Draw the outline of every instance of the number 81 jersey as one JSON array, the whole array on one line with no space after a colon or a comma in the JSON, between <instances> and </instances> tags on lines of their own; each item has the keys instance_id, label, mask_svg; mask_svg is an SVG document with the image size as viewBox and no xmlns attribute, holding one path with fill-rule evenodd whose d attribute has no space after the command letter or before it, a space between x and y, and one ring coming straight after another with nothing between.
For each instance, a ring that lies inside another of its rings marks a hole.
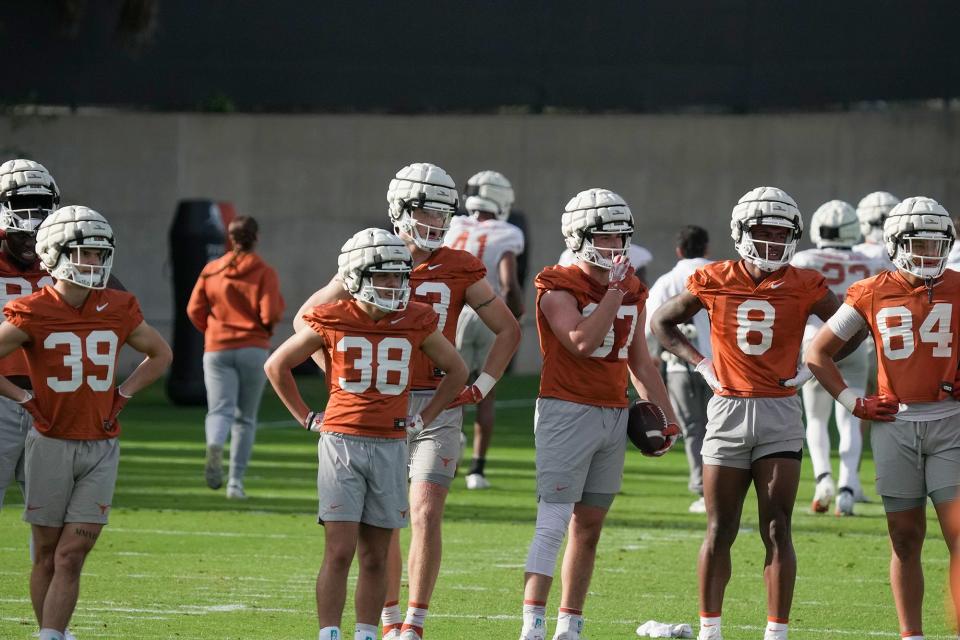
<instances>
[{"instance_id":1,"label":"number 81 jersey","mask_svg":"<svg viewBox=\"0 0 960 640\"><path fill-rule=\"evenodd\" d=\"M855 309L865 319L876 343L878 370L878 386L880 393L893 396L905 404L940 401L948 397L958 369L958 347L956 338L960 333L960 322L954 305L960 300L960 272L947 270L934 286L932 301L924 284L913 287L897 272L888 271L850 286L845 303Z\"/></svg>"},{"instance_id":2,"label":"number 81 jersey","mask_svg":"<svg viewBox=\"0 0 960 640\"><path fill-rule=\"evenodd\" d=\"M95 440L116 437L120 432L119 420L109 434L103 428L103 423L110 414L114 397L114 376L119 349L144 319L136 298L128 292L109 289L92 290L80 308L75 308L64 301L52 286L47 286L34 294L9 301L3 311L7 320L29 336L29 341L23 347L29 368L30 379L40 412L49 425L34 424L37 430L47 436L73 440Z\"/></svg>"},{"instance_id":3,"label":"number 81 jersey","mask_svg":"<svg viewBox=\"0 0 960 640\"><path fill-rule=\"evenodd\" d=\"M581 314L586 318L593 312L606 293L607 288L586 275L576 264L564 267L558 266L545 268L536 278L537 296L536 316L543 361L539 397L554 398L593 406L627 407L628 355L647 296L646 289L636 276L631 275L625 284L628 288L612 326L599 347L587 358L575 356L561 344L540 308L540 298L549 291L564 291L574 297Z\"/></svg>"},{"instance_id":4,"label":"number 81 jersey","mask_svg":"<svg viewBox=\"0 0 960 640\"><path fill-rule=\"evenodd\" d=\"M788 266L756 283L739 260L712 262L700 268L688 278L686 286L688 291L699 299L707 310L710 318L714 369L723 388L717 395L739 397L785 397L795 395L796 389L782 386L779 381L795 377L804 330L811 308L829 292L824 277L816 271Z\"/></svg>"},{"instance_id":5,"label":"number 81 jersey","mask_svg":"<svg viewBox=\"0 0 960 640\"><path fill-rule=\"evenodd\" d=\"M305 323L323 338L325 343L326 379L329 395L322 427L322 431L361 436L398 439L405 437L409 390L411 386L413 355L420 352L421 343L438 328L438 316L428 305L412 302L402 311L393 312L375 321L351 299L317 306L304 316Z\"/></svg>"}]
</instances>

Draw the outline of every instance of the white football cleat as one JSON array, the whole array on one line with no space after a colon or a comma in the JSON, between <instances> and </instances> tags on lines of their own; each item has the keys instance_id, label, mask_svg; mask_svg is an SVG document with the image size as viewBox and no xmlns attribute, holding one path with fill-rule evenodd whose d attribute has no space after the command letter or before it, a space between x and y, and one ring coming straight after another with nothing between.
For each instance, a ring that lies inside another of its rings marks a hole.
<instances>
[{"instance_id":1,"label":"white football cleat","mask_svg":"<svg viewBox=\"0 0 960 640\"><path fill-rule=\"evenodd\" d=\"M421 635L417 634L415 630L411 629L407 629L400 634L399 637L400 640L422 640Z\"/></svg>"},{"instance_id":2,"label":"white football cleat","mask_svg":"<svg viewBox=\"0 0 960 640\"><path fill-rule=\"evenodd\" d=\"M490 488L490 483L483 474L475 473L467 475L465 479L466 481L466 488L469 490L481 490Z\"/></svg>"},{"instance_id":3,"label":"white football cleat","mask_svg":"<svg viewBox=\"0 0 960 640\"><path fill-rule=\"evenodd\" d=\"M836 504L835 515L840 516L850 516L854 515L855 496L851 490L845 488L840 490L838 495Z\"/></svg>"},{"instance_id":4,"label":"white football cleat","mask_svg":"<svg viewBox=\"0 0 960 640\"><path fill-rule=\"evenodd\" d=\"M398 628L394 628L387 633L383 635L382 640L400 640L400 631Z\"/></svg>"},{"instance_id":5,"label":"white football cleat","mask_svg":"<svg viewBox=\"0 0 960 640\"><path fill-rule=\"evenodd\" d=\"M688 512L698 514L702 514L706 513L705 498L701 496L691 504L688 508Z\"/></svg>"},{"instance_id":6,"label":"white football cleat","mask_svg":"<svg viewBox=\"0 0 960 640\"><path fill-rule=\"evenodd\" d=\"M208 445L206 450L205 469L205 475L206 483L208 487L215 490L221 488L223 478L222 461L223 447L215 445Z\"/></svg>"},{"instance_id":7,"label":"white football cleat","mask_svg":"<svg viewBox=\"0 0 960 640\"><path fill-rule=\"evenodd\" d=\"M581 637L579 633L571 629L561 633L554 635L552 640L580 640Z\"/></svg>"},{"instance_id":8,"label":"white football cleat","mask_svg":"<svg viewBox=\"0 0 960 640\"><path fill-rule=\"evenodd\" d=\"M817 483L814 496L811 507L811 510L816 513L824 513L828 512L831 503L836 493L834 482L830 476L825 476Z\"/></svg>"},{"instance_id":9,"label":"white football cleat","mask_svg":"<svg viewBox=\"0 0 960 640\"><path fill-rule=\"evenodd\" d=\"M697 640L723 640L722 635L720 629L715 627L705 628L701 628L697 636Z\"/></svg>"},{"instance_id":10,"label":"white football cleat","mask_svg":"<svg viewBox=\"0 0 960 640\"><path fill-rule=\"evenodd\" d=\"M227 499L236 500L245 500L247 497L242 484L234 482L228 484L226 492Z\"/></svg>"}]
</instances>

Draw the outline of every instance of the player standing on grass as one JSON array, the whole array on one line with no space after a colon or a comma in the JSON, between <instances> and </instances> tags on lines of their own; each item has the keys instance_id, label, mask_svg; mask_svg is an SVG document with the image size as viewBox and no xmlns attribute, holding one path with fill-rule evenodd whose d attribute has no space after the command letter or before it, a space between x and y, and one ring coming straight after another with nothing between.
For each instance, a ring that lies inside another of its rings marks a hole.
<instances>
[{"instance_id":1,"label":"player standing on grass","mask_svg":"<svg viewBox=\"0 0 960 640\"><path fill-rule=\"evenodd\" d=\"M928 497L933 503L953 563L957 562L960 525L951 515L960 482L960 344L960 315L955 307L960 299L960 273L944 269L957 232L944 207L928 197L906 199L891 210L885 221L883 235L888 256L897 267L849 287L845 303L818 333L806 355L809 366L826 390L857 417L873 420L871 443L876 464L877 492L882 496L891 544L890 579L902 637L911 640L922 639L922 607L924 587L921 553L926 531L926 504ZM870 328L877 351L879 395L863 397L861 390L854 391L831 359L857 332Z\"/></svg>"},{"instance_id":2,"label":"player standing on grass","mask_svg":"<svg viewBox=\"0 0 960 640\"><path fill-rule=\"evenodd\" d=\"M862 450L861 424L859 419L838 403L814 380L802 387L808 449L812 460L816 486L811 509L817 513L827 513L834 495L837 496L835 514L839 516L853 515L856 496L863 494L858 472ZM851 285L884 269L888 261L866 256L852 249L862 237L856 210L850 204L840 200L832 200L820 206L813 214L810 225L811 239L817 248L798 252L791 261L792 266L817 270L822 274L831 290L841 298ZM837 365L858 396L864 394L867 382L869 349L866 341ZM829 425L830 415L834 412L839 439L840 464L837 485L831 473ZM807 347L822 324L819 318L811 316L805 329L803 345Z\"/></svg>"},{"instance_id":3,"label":"player standing on grass","mask_svg":"<svg viewBox=\"0 0 960 640\"><path fill-rule=\"evenodd\" d=\"M0 244L0 307L12 300L53 284L53 279L41 266L36 254L36 229L59 203L60 195L56 182L43 165L29 160L19 159L5 162L0 167L0 226L3 238ZM11 481L16 479L25 495L23 468L23 454L26 437L33 421L24 407L13 400L0 397L0 509L3 504L5 492ZM0 375L4 375L14 384L26 390L31 389L28 365L22 351L18 350L0 360Z\"/></svg>"},{"instance_id":4,"label":"player standing on grass","mask_svg":"<svg viewBox=\"0 0 960 640\"><path fill-rule=\"evenodd\" d=\"M396 232L412 254L413 268L410 277L411 299L431 305L439 317L438 328L453 346L457 321L464 304L469 305L496 336L480 375L471 386L464 389L455 404L476 403L489 393L515 353L520 337L519 325L502 299L494 293L486 279L483 263L467 252L441 246L458 201L455 183L443 169L428 163L416 163L401 169L390 183L387 195L389 216ZM387 597L382 615L384 638L422 639L424 622L440 569L442 550L441 528L444 505L460 454L463 412L460 408L447 408L423 432L409 437L409 457L411 539L408 562L409 600L405 618L401 617L399 606L402 560L398 532L393 535L388 563ZM444 375L425 354L414 352L408 414L415 415L432 400ZM349 297L339 276L309 298L293 321L298 332L303 325L302 315L312 307Z\"/></svg>"},{"instance_id":5,"label":"player standing on grass","mask_svg":"<svg viewBox=\"0 0 960 640\"><path fill-rule=\"evenodd\" d=\"M605 189L588 189L571 198L562 217L562 231L569 249L577 255L575 265L547 267L537 277L537 320L543 363L535 423L538 506L536 528L526 562L521 640L543 640L546 636L545 609L559 552L568 528L570 536L561 567L562 591L554 640L578 640L583 626L583 611L605 516L621 486L626 447L628 369L636 376L638 393L661 407L673 425L666 445L655 455L662 455L674 444L679 428L659 371L648 352L643 329L646 289L634 275L626 256L633 230L633 215L621 196Z\"/></svg>"},{"instance_id":6,"label":"player standing on grass","mask_svg":"<svg viewBox=\"0 0 960 640\"><path fill-rule=\"evenodd\" d=\"M467 379L466 367L450 342L438 331L438 315L429 305L410 301L411 254L400 239L381 229L366 229L355 234L340 250L338 274L351 299L321 304L304 314L304 327L277 349L264 366L272 385L296 420L310 430L321 431L318 468L319 522L325 526L324 558L317 580L316 598L321 640L339 640L349 570L355 553L359 553L359 575L355 594L356 640L374 640L386 590L386 562L391 539L406 522L409 508L404 474L408 456L407 435L415 436L431 425L462 389ZM330 393L325 412L311 412L297 390L291 369L321 349L325 362L326 379ZM428 402L418 406L415 414L408 413L413 361L421 351L445 374Z\"/></svg>"},{"instance_id":7,"label":"player standing on grass","mask_svg":"<svg viewBox=\"0 0 960 640\"><path fill-rule=\"evenodd\" d=\"M23 347L29 367L32 393L0 375L0 395L22 404L33 418L34 428L28 433L25 450L26 501L24 519L32 525L35 556L30 582L31 601L41 628L40 640L61 640L77 602L81 569L108 519L117 474L120 426L116 417L134 394L160 377L172 360L170 348L160 335L144 321L136 298L130 293L106 289L115 245L112 228L100 214L86 207L72 206L59 209L44 220L37 231L36 252L57 283L28 296L8 302L3 311L7 321L0 325L0 357ZM114 377L118 351L126 343L147 356L123 383L115 386Z\"/></svg>"},{"instance_id":8,"label":"player standing on grass","mask_svg":"<svg viewBox=\"0 0 960 640\"><path fill-rule=\"evenodd\" d=\"M652 319L652 329L664 347L695 367L716 393L708 405L708 422L702 450L704 494L707 513L707 532L699 555L700 640L720 640L723 594L731 576L731 549L739 529L743 504L750 484L756 485L761 535L766 551L764 572L767 594L767 623L764 640L785 640L796 575L796 561L791 534L791 517L799 482L804 433L797 387L811 376L806 368L797 369L804 327L811 313L826 321L840 305L818 272L788 266L803 229L800 213L791 196L774 187L761 187L744 194L732 211L731 229L740 260L715 262L697 270L687 281L687 289L660 307ZM677 326L688 321L703 308L710 316L713 359L706 358L691 345Z\"/></svg>"},{"instance_id":9,"label":"player standing on grass","mask_svg":"<svg viewBox=\"0 0 960 640\"><path fill-rule=\"evenodd\" d=\"M495 171L482 171L468 179L465 206L468 216L455 216L443 243L447 246L468 251L484 263L488 283L503 300L516 319L523 314L523 295L518 278L517 257L524 252L524 236L520 229L507 221L514 198L513 186L503 175ZM472 375L479 376L496 336L468 304L460 315L456 335L456 344ZM465 479L467 490L488 489L490 484L485 475L486 454L492 438L495 416L495 388L477 403L473 442L473 458Z\"/></svg>"}]
</instances>

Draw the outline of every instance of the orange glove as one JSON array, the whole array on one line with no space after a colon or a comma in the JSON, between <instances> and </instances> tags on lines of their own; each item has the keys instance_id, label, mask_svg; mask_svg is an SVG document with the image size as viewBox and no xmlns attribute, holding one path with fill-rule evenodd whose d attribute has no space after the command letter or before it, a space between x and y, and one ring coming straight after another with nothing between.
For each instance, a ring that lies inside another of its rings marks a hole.
<instances>
[{"instance_id":1,"label":"orange glove","mask_svg":"<svg viewBox=\"0 0 960 640\"><path fill-rule=\"evenodd\" d=\"M39 407L35 398L31 391L25 391L26 395L26 398L18 403L30 414L34 421L34 423L44 429L49 429L49 423L43 416L40 411Z\"/></svg>"},{"instance_id":2,"label":"orange glove","mask_svg":"<svg viewBox=\"0 0 960 640\"><path fill-rule=\"evenodd\" d=\"M651 457L659 457L663 455L671 449L678 439L681 431L678 425L671 422L662 432L663 436L666 438L665 443L660 449L648 454L646 453L642 454Z\"/></svg>"},{"instance_id":3,"label":"orange glove","mask_svg":"<svg viewBox=\"0 0 960 640\"><path fill-rule=\"evenodd\" d=\"M875 395L873 396L863 397L857 398L855 407L852 413L857 417L863 420L889 422L895 421L895 415L899 409L899 402L895 399L891 399L885 396Z\"/></svg>"},{"instance_id":4,"label":"orange glove","mask_svg":"<svg viewBox=\"0 0 960 640\"><path fill-rule=\"evenodd\" d=\"M118 385L115 390L112 408L108 417L103 423L104 431L112 434L116 429L116 421L120 412L121 412L131 397L123 394Z\"/></svg>"},{"instance_id":5,"label":"orange glove","mask_svg":"<svg viewBox=\"0 0 960 640\"><path fill-rule=\"evenodd\" d=\"M477 378L472 385L465 386L458 396L446 407L449 409L468 404L477 404L485 398L496 384L497 379L483 371Z\"/></svg>"}]
</instances>

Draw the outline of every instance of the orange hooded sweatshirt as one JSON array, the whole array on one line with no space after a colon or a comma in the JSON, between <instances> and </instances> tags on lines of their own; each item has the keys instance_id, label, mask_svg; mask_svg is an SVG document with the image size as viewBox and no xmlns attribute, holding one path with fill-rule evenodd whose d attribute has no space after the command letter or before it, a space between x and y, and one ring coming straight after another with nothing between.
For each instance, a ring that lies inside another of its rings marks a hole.
<instances>
[{"instance_id":1,"label":"orange hooded sweatshirt","mask_svg":"<svg viewBox=\"0 0 960 640\"><path fill-rule=\"evenodd\" d=\"M231 266L235 254L229 253L205 266L194 288L187 306L187 315L196 328L204 333L205 352L252 347L268 348L274 326L281 318L285 304L279 289L276 271L254 253L241 254Z\"/></svg>"}]
</instances>

